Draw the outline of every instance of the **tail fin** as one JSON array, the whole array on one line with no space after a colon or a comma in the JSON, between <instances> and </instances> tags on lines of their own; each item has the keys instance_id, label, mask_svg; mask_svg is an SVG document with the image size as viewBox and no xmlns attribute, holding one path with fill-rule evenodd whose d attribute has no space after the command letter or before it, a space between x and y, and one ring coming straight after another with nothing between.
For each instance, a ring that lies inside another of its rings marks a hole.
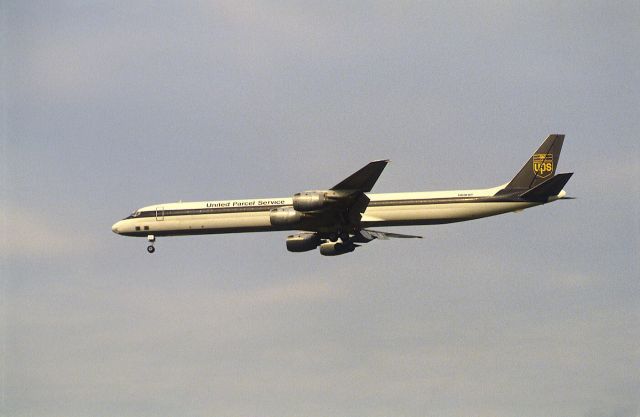
<instances>
[{"instance_id":1,"label":"tail fin","mask_svg":"<svg viewBox=\"0 0 640 417\"><path fill-rule=\"evenodd\" d=\"M564 139L564 135L560 134L551 134L543 143L506 187L505 190L528 190L533 188L553 177L555 173Z\"/></svg>"}]
</instances>

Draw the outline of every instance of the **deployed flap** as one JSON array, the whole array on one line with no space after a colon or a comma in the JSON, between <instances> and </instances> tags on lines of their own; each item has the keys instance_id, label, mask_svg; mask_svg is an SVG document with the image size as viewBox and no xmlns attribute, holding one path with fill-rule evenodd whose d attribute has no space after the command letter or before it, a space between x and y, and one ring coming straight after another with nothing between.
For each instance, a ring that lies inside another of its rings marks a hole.
<instances>
[{"instance_id":1,"label":"deployed flap","mask_svg":"<svg viewBox=\"0 0 640 417\"><path fill-rule=\"evenodd\" d=\"M544 201L546 202L549 197L558 195L574 173L562 173L564 174L559 174L543 182L531 189L520 195L524 199L535 201Z\"/></svg>"},{"instance_id":2,"label":"deployed flap","mask_svg":"<svg viewBox=\"0 0 640 417\"><path fill-rule=\"evenodd\" d=\"M351 190L365 192L370 192L379 177L389 161L390 160L379 160L371 162L332 188L332 190Z\"/></svg>"},{"instance_id":3,"label":"deployed flap","mask_svg":"<svg viewBox=\"0 0 640 417\"><path fill-rule=\"evenodd\" d=\"M376 231L364 229L359 232L359 236L356 237L362 237L365 241L369 241L374 239L387 240L390 238L422 238L422 236L410 235L386 232Z\"/></svg>"}]
</instances>

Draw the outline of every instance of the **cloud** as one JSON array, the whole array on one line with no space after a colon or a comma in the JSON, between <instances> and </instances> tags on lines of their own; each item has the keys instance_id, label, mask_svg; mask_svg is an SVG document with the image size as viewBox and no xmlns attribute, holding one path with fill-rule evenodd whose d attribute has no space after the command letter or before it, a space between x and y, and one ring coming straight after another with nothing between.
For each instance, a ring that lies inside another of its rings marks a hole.
<instances>
[{"instance_id":1,"label":"cloud","mask_svg":"<svg viewBox=\"0 0 640 417\"><path fill-rule=\"evenodd\" d=\"M0 208L2 219L0 226L0 251L7 259L18 258L26 259L33 258L38 258L42 259L62 257L70 255L79 255L95 251L98 243L94 237L80 233L69 226L65 226L60 222L56 222L54 218L48 217L48 211L44 209L38 212L22 208L18 209L13 206L7 206Z\"/></svg>"},{"instance_id":2,"label":"cloud","mask_svg":"<svg viewBox=\"0 0 640 417\"><path fill-rule=\"evenodd\" d=\"M138 285L132 272L128 286L102 284L99 288L85 280L72 288L63 282L10 299L8 408L16 415L45 415L47 403L68 416L85 414L99 403L115 415L138 410L135 415L167 415L183 410L182 415L325 415L330 411L382 416L392 414L418 415L426 407L440 415L504 415L575 414L576 406L567 403L567 398L583 398L583 411L596 404L630 409L634 380L626 371L625 362L632 359L633 338L622 333L624 314L614 311L583 312L583 316L534 320L528 312L481 309L469 309L456 304L456 293L427 295L421 303L438 305L426 308L403 296L391 296L405 281L405 273L393 276L393 285L385 285L383 277L370 277L368 285L347 290L340 284L348 275L325 281L318 274L300 275L292 282L279 282L243 290L168 288ZM385 304L378 297L386 291ZM605 394L613 386L616 394ZM616 346L616 354L606 346ZM533 384L542 377L545 383Z\"/></svg>"},{"instance_id":3,"label":"cloud","mask_svg":"<svg viewBox=\"0 0 640 417\"><path fill-rule=\"evenodd\" d=\"M255 387L255 381L263 381L267 374L258 370L253 383L246 371L254 367L254 361L262 362L274 379L278 379L278 368L266 363L269 357L281 363L283 345L297 346L298 353L290 352L301 360L314 326L304 319L304 312L342 298L342 291L322 281L304 280L247 290L183 291L135 286L135 279L127 290L96 288L82 280L71 288L60 279L54 284L12 297L7 305L7 362L9 408L20 414L38 415L45 412L39 405L60 400L70 406L71 414L92 407L95 401L130 412L131 402L138 402L146 409L155 403L166 409L179 409L183 398L202 398L208 406L218 403L217 410L227 407L241 394L240 389ZM301 342L286 343L292 337L299 337ZM244 361L237 354L253 358Z\"/></svg>"}]
</instances>

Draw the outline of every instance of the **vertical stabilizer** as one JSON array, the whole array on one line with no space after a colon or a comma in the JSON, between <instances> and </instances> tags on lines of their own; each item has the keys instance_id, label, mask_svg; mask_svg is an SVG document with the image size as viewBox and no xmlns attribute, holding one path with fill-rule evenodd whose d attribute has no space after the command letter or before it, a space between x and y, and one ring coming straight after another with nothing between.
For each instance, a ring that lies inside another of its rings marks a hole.
<instances>
[{"instance_id":1,"label":"vertical stabilizer","mask_svg":"<svg viewBox=\"0 0 640 417\"><path fill-rule=\"evenodd\" d=\"M505 190L527 190L533 188L554 176L558 162L564 139L564 134L551 134L543 143L506 187Z\"/></svg>"}]
</instances>

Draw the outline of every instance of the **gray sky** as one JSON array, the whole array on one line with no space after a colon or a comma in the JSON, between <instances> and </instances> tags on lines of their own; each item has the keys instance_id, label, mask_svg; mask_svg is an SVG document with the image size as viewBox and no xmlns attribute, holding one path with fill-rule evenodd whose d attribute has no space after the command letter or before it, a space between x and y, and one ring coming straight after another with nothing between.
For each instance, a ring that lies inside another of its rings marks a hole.
<instances>
[{"instance_id":1,"label":"gray sky","mask_svg":"<svg viewBox=\"0 0 640 417\"><path fill-rule=\"evenodd\" d=\"M640 61L639 2L243 2L2 2L2 110L0 251L2 255L2 415L21 416L514 416L634 417L640 415L639 201ZM145 253L146 240L114 236L109 226L138 207L159 202L285 196L307 189L331 186L372 159L393 159L373 190L381 192L487 187L507 182L549 133L567 134L559 171L576 173L566 189L580 199L478 221L444 226L392 229L426 236L422 241L374 242L350 255L333 258L285 252L285 232L159 239L155 256Z\"/></svg>"}]
</instances>

